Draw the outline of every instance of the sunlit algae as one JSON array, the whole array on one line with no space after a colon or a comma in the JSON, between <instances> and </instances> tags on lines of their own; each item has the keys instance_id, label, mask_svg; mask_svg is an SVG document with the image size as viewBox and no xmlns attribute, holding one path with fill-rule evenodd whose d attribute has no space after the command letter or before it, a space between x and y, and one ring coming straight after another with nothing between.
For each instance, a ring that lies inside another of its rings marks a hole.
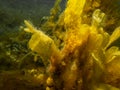
<instances>
[{"instance_id":1,"label":"sunlit algae","mask_svg":"<svg viewBox=\"0 0 120 90\"><path fill-rule=\"evenodd\" d=\"M100 9L95 10L93 13L92 18L91 25L85 24L82 23L82 17L84 10L85 3L87 3L86 0L68 0L67 3L66 8L63 12L59 17L58 21L56 22L52 22L57 24L53 24L52 25L52 29L56 32L61 33L56 37L62 36L63 44L62 42L63 46L62 48L57 48L60 46L57 46L56 41L48 36L40 30L36 29L29 21L25 20L25 25L27 26L24 30L33 34L28 44L30 49L33 51L38 53L41 57L46 69L46 73L45 74L47 78L46 81L46 90L119 90L119 89L112 86L104 83L104 81L102 81L102 77L106 71L105 72L106 64L107 64L115 60L120 60L120 52L117 46L111 46L112 43L120 37L120 27L117 27L112 34L113 35L109 35L106 31L105 33L103 26L105 15ZM62 31L63 27L65 31L65 32L64 36L60 35L62 34ZM56 28L57 25L61 26L62 28ZM54 18L55 13L52 17ZM59 1L61 0L56 0Z\"/></svg>"}]
</instances>

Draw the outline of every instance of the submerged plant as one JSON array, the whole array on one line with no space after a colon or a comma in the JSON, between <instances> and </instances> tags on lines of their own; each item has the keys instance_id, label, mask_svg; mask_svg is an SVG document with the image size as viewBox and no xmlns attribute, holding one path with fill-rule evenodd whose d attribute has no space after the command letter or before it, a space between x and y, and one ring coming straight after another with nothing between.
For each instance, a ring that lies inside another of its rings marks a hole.
<instances>
[{"instance_id":1,"label":"submerged plant","mask_svg":"<svg viewBox=\"0 0 120 90\"><path fill-rule=\"evenodd\" d=\"M24 30L33 34L28 44L29 44L29 48L33 51L38 53L41 57L46 69L46 73L45 74L47 78L46 81L46 90L119 90L119 89L112 86L107 83L105 83L104 75L109 69L110 68L106 69L106 65L107 66L115 60L118 60L119 64L120 62L120 52L119 48L115 46L111 46L112 43L120 37L120 27L117 27L114 32L110 35L106 32L104 30L103 26L105 22L105 19L106 15L99 9L95 10L93 13L92 18L91 25L88 25L86 21L86 23L82 23L84 12L85 3L89 3L85 1L87 0L68 0L67 3L66 8L62 14L60 15L58 20L54 26L53 27L54 32L57 32L61 33L63 31L60 29L64 29L65 36L62 39L62 43L58 43L63 45L63 46L60 50L58 47L55 40L51 38L45 34L40 30L36 29L31 23L25 20L25 23L27 27ZM115 69L120 67L116 66L117 67L112 67ZM60 37L58 36L54 35L56 36L54 37ZM118 68L117 70L116 70L118 74ZM49 25L48 28L49 30ZM61 26L62 28L59 27Z\"/></svg>"}]
</instances>

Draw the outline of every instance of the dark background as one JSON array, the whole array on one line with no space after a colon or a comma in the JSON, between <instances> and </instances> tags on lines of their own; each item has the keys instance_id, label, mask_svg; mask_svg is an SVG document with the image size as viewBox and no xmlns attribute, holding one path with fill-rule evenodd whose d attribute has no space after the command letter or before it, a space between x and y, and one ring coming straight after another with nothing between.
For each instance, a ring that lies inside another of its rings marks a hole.
<instances>
[{"instance_id":1,"label":"dark background","mask_svg":"<svg viewBox=\"0 0 120 90\"><path fill-rule=\"evenodd\" d=\"M49 16L50 9L53 7L54 3L57 0L0 0L0 34L6 32L11 32L16 31L19 26L23 24L23 22L25 19L30 20L33 24L37 26L38 25L39 27L38 23L40 23L41 18L44 16ZM64 6L65 8L65 0L62 0L61 6L63 10Z\"/></svg>"},{"instance_id":2,"label":"dark background","mask_svg":"<svg viewBox=\"0 0 120 90\"><path fill-rule=\"evenodd\" d=\"M56 0L0 0L0 34L3 34L5 32L9 32L7 33L16 31L20 28L19 27L24 25L24 23L23 23L25 19L28 20L29 20L37 27L39 27L40 22L43 16L49 16L50 10L53 7L54 3ZM111 21L115 21L113 22L111 23L113 24L108 24L107 28L104 29L108 31L111 33L112 33L114 29L118 26L120 26L120 0L101 0L101 7L100 9L107 14L107 16L108 22L106 23L110 23ZM62 0L61 6L62 10L65 8L65 4L67 0ZM95 0L97 1L99 0ZM112 20L113 19L115 20Z\"/></svg>"}]
</instances>

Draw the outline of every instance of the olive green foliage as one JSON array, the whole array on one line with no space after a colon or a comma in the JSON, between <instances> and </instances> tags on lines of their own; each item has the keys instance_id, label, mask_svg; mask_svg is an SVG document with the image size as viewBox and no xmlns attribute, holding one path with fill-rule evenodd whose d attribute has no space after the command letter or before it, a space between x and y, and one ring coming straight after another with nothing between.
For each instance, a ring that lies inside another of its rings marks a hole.
<instances>
[{"instance_id":1,"label":"olive green foliage","mask_svg":"<svg viewBox=\"0 0 120 90\"><path fill-rule=\"evenodd\" d=\"M27 47L27 43L30 36L30 34L27 34L22 30L23 22L24 19L28 19L34 22L34 24L39 26L40 25L40 21L43 16L48 15L48 12L45 11L49 11L49 6L50 8L52 4L46 7L47 6L40 3L36 4L36 7L34 7L30 4L32 3L24 3L28 1L27 0L24 2L25 1L20 1L20 2L16 0L10 1L12 0L3 0L5 1L0 1L0 50L1 48L0 54L1 52L0 59L0 63L1 67L0 68L4 70L5 68L8 69L16 69L20 67L24 67L26 62L27 63L31 60L31 62L33 62L32 59L37 54L31 52ZM38 63L35 63L33 64L40 65L38 64L42 65L41 61L40 59L40 63L38 60ZM28 62L27 62L23 60L28 59L31 58ZM22 8L21 6L22 3ZM24 62L24 65L21 64L23 64ZM17 65L20 64L22 65ZM29 9L28 7L29 5ZM42 14L41 12L42 10ZM37 15L36 13L37 11Z\"/></svg>"}]
</instances>

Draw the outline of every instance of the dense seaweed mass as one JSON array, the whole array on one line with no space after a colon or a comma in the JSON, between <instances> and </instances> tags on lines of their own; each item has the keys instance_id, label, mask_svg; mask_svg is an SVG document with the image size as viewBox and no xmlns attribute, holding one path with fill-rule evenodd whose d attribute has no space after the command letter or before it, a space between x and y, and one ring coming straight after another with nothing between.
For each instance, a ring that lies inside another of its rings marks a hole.
<instances>
[{"instance_id":1,"label":"dense seaweed mass","mask_svg":"<svg viewBox=\"0 0 120 90\"><path fill-rule=\"evenodd\" d=\"M0 90L120 90L120 48L119 50L120 44L120 13L119 9L120 1L118 0L82 0L69 0L65 1L61 0L56 0L54 4L52 0L45 1L39 0L4 0L0 5L0 78Z\"/></svg>"}]
</instances>

